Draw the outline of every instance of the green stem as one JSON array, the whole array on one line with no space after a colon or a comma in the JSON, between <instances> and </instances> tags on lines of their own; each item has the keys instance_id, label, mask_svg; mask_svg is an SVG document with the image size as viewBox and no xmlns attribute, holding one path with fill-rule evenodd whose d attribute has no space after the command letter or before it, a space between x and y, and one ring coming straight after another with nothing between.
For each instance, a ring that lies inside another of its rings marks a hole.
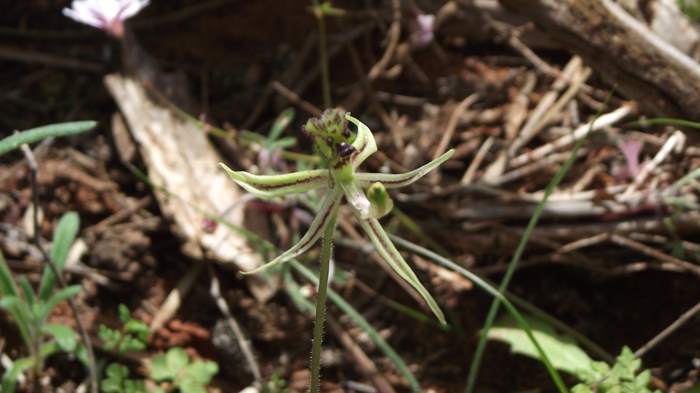
<instances>
[{"instance_id":1,"label":"green stem","mask_svg":"<svg viewBox=\"0 0 700 393\"><path fill-rule=\"evenodd\" d=\"M314 10L314 14L318 21L319 35L319 61L321 72L323 101L325 108L331 108L332 104L330 88L330 82L328 58L326 49L327 41L325 21L324 14L318 1L319 0L313 0Z\"/></svg>"},{"instance_id":2,"label":"green stem","mask_svg":"<svg viewBox=\"0 0 700 393\"><path fill-rule=\"evenodd\" d=\"M325 227L323 233L318 290L316 306L311 359L311 393L320 393L320 357L326 313L326 300L328 288L330 262L332 251L332 239L335 228L336 220L336 212L332 212L333 215Z\"/></svg>"}]
</instances>

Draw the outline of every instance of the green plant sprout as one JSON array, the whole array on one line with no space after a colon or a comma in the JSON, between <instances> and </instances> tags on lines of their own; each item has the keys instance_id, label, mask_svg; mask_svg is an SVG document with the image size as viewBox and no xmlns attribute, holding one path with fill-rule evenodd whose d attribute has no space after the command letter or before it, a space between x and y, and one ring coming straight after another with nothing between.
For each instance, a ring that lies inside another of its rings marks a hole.
<instances>
[{"instance_id":1,"label":"green plant sprout","mask_svg":"<svg viewBox=\"0 0 700 393\"><path fill-rule=\"evenodd\" d=\"M104 349L120 353L124 353L130 351L141 351L146 348L150 330L147 324L140 320L132 318L127 306L120 304L118 308L118 312L122 327L118 329L113 329L104 325L100 325L98 334ZM128 366L118 363L110 363L105 370L105 376L100 383L100 388L103 393L148 393L145 381L138 379L130 379Z\"/></svg>"},{"instance_id":2,"label":"green plant sprout","mask_svg":"<svg viewBox=\"0 0 700 393\"><path fill-rule=\"evenodd\" d=\"M103 393L147 393L148 391L143 380L129 378L129 368L119 363L112 363L105 369L105 377L100 384L100 388Z\"/></svg>"},{"instance_id":3,"label":"green plant sprout","mask_svg":"<svg viewBox=\"0 0 700 393\"><path fill-rule=\"evenodd\" d=\"M313 140L314 147L326 168L276 175L256 175L241 171L233 171L225 165L221 165L233 180L248 191L261 198L271 198L315 190L325 190L325 196L317 213L308 230L298 243L260 268L244 273L249 274L259 272L288 261L308 251L319 239L323 238L321 254L321 269L316 308L311 371L311 392L319 392L320 349L324 320L331 244L338 210L343 197L348 201L352 211L380 255L395 272L418 292L441 323L445 324L444 315L435 301L397 250L377 219L388 213L393 205L386 189L406 186L416 181L451 157L454 151L450 150L438 158L415 170L401 174L388 174L356 172L359 165L378 149L370 129L357 119L340 110L326 110L320 118L310 119L305 126L305 130ZM349 130L348 120L358 128L356 132ZM368 189L367 195L362 189Z\"/></svg>"},{"instance_id":4,"label":"green plant sprout","mask_svg":"<svg viewBox=\"0 0 700 393\"><path fill-rule=\"evenodd\" d=\"M55 292L55 277L52 270L46 265L42 276L38 292L34 290L25 276L21 276L15 281L4 259L0 253L0 309L7 311L17 326L21 337L29 352L29 356L14 361L13 366L6 371L2 379L0 391L4 393L14 392L17 379L23 371L31 370L32 381L39 377L45 359L60 350L71 353L76 353L82 358L84 348L78 346L76 333L69 326L47 323L47 319L57 305L76 295L82 288L78 285L72 285ZM70 212L62 216L55 230L50 256L60 274L63 269L68 253L79 229L79 219L76 213Z\"/></svg>"},{"instance_id":5,"label":"green plant sprout","mask_svg":"<svg viewBox=\"0 0 700 393\"><path fill-rule=\"evenodd\" d=\"M648 387L651 381L651 374L649 370L644 370L640 373L641 365L641 360L637 359L628 347L624 347L621 353L611 368L606 362L592 362L590 370L585 370L576 374L582 382L572 389L572 393L622 393L626 392L643 393L661 393L660 389L652 391Z\"/></svg>"},{"instance_id":6,"label":"green plant sprout","mask_svg":"<svg viewBox=\"0 0 700 393\"><path fill-rule=\"evenodd\" d=\"M156 356L151 359L150 370L150 377L157 382L170 381L183 393L207 393L206 386L218 371L218 364L212 361L203 361L199 360L191 361L187 353L180 347L170 348L166 354Z\"/></svg>"},{"instance_id":7,"label":"green plant sprout","mask_svg":"<svg viewBox=\"0 0 700 393\"><path fill-rule=\"evenodd\" d=\"M129 351L141 351L145 349L147 344L148 338L150 334L150 330L147 324L140 320L132 318L128 309L124 304L120 304L118 310L119 314L119 318L123 326L119 329L112 329L104 325L100 325L98 334L103 343L104 348L111 351L113 350L121 353Z\"/></svg>"}]
</instances>

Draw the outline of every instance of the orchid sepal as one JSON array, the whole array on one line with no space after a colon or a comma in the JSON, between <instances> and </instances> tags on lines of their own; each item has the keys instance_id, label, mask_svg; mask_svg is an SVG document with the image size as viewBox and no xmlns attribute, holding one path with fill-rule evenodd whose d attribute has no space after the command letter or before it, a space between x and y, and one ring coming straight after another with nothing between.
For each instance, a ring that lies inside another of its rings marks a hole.
<instances>
[{"instance_id":1,"label":"orchid sepal","mask_svg":"<svg viewBox=\"0 0 700 393\"><path fill-rule=\"evenodd\" d=\"M377 151L377 147L376 142L372 133L367 126L349 114L345 114L345 118L357 126L358 132L352 144L356 152L351 157L352 164L353 168L357 168L360 164L366 160L369 156Z\"/></svg>"},{"instance_id":2,"label":"orchid sepal","mask_svg":"<svg viewBox=\"0 0 700 393\"><path fill-rule=\"evenodd\" d=\"M270 175L257 175L242 171L234 171L221 162L220 165L227 173L232 180L249 192L260 198L267 199L297 193L301 193L321 188L327 186L330 180L327 170L319 169L293 172L288 174Z\"/></svg>"},{"instance_id":3,"label":"orchid sepal","mask_svg":"<svg viewBox=\"0 0 700 393\"><path fill-rule=\"evenodd\" d=\"M372 242L379 254L399 276L414 288L423 299L441 324L446 324L445 316L437 303L420 281L411 268L398 251L390 239L377 219L372 218L365 220L361 219L356 211L356 214L361 226Z\"/></svg>"},{"instance_id":4,"label":"orchid sepal","mask_svg":"<svg viewBox=\"0 0 700 393\"><path fill-rule=\"evenodd\" d=\"M367 187L376 182L380 182L387 188L397 188L406 186L413 183L443 163L451 158L454 153L454 149L451 149L436 159L414 170L399 174L365 173L361 172L355 174L355 179L363 187Z\"/></svg>"},{"instance_id":5,"label":"orchid sepal","mask_svg":"<svg viewBox=\"0 0 700 393\"><path fill-rule=\"evenodd\" d=\"M330 222L337 213L342 197L342 193L338 190L333 189L328 192L324 199L318 212L304 236L293 246L269 262L253 270L241 272L244 275L259 273L281 264L299 256L309 250L322 236L324 227Z\"/></svg>"}]
</instances>

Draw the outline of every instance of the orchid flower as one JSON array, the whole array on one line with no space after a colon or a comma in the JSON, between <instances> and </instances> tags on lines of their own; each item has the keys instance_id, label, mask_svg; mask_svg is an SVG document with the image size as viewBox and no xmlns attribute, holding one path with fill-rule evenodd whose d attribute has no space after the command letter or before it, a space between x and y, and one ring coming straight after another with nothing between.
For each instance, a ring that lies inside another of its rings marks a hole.
<instances>
[{"instance_id":1,"label":"orchid flower","mask_svg":"<svg viewBox=\"0 0 700 393\"><path fill-rule=\"evenodd\" d=\"M418 14L412 24L413 30L410 37L412 42L416 47L421 48L426 46L432 42L434 38L434 32L435 16L431 14Z\"/></svg>"},{"instance_id":2,"label":"orchid flower","mask_svg":"<svg viewBox=\"0 0 700 393\"><path fill-rule=\"evenodd\" d=\"M124 20L137 14L142 9L148 5L150 0L74 0L72 4L71 8L67 7L63 9L63 14L68 17L78 22L98 28L111 34L117 38L121 38L124 33Z\"/></svg>"},{"instance_id":3,"label":"orchid flower","mask_svg":"<svg viewBox=\"0 0 700 393\"><path fill-rule=\"evenodd\" d=\"M449 159L453 153L453 149L417 169L401 174L387 174L358 172L358 167L372 154L377 151L375 140L369 128L354 117L339 110L326 110L320 118L310 119L304 127L313 140L315 148L329 168L302 171L277 175L256 175L241 171L233 171L224 164L220 164L234 181L248 191L261 198L271 198L315 190L325 190L325 196L317 213L308 230L298 243L268 263L245 274L255 273L283 263L306 252L321 238L325 226L333 223L343 197L348 201L352 211L379 254L396 273L419 293L439 320L446 323L442 311L396 248L377 219L388 213L394 205L385 189L406 186L414 182ZM348 120L357 126L357 132L352 132L348 127Z\"/></svg>"}]
</instances>

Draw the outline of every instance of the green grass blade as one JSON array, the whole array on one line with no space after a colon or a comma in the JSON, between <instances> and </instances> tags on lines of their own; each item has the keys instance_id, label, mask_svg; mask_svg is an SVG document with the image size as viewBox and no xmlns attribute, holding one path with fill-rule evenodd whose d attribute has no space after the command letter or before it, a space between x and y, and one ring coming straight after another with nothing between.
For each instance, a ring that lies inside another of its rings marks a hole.
<instances>
[{"instance_id":1,"label":"green grass blade","mask_svg":"<svg viewBox=\"0 0 700 393\"><path fill-rule=\"evenodd\" d=\"M577 141L569 157L555 174L545 189L542 199L538 204L533 213L514 253L499 287L500 292L505 292L510 282L529 240L531 234L539 220L549 197L554 191L568 171L569 171L577 157L579 151L587 139L584 137ZM487 344L487 338L488 332L495 320L500 304L499 298L495 298L493 302L487 316L474 357L470 366L465 393L473 393L475 384L482 357ZM593 124L600 114L599 112L592 123L590 129L592 130Z\"/></svg>"},{"instance_id":2,"label":"green grass blade","mask_svg":"<svg viewBox=\"0 0 700 393\"><path fill-rule=\"evenodd\" d=\"M516 295L507 291L503 294L513 305L522 308L546 323L572 337L594 355L609 363L614 363L615 357L593 342L588 338L546 312ZM496 284L471 272L455 262L419 245L392 234L389 235L396 244L408 250L434 261L447 268L455 271L471 281L476 285L492 295L497 297L501 294L495 289Z\"/></svg>"},{"instance_id":3,"label":"green grass blade","mask_svg":"<svg viewBox=\"0 0 700 393\"><path fill-rule=\"evenodd\" d=\"M514 253L499 287L499 291L503 292L507 289L532 233L540 218L547 201L556 188L573 164L581 147L585 144L586 139L582 137L576 144L570 156L564 164L557 172L547 186L542 199L538 204L533 214L530 219L521 239ZM500 301L497 297L493 302L489 311L470 367L466 391L466 393L473 393L475 384L483 353L487 344L487 334L494 322L500 305Z\"/></svg>"},{"instance_id":4,"label":"green grass blade","mask_svg":"<svg viewBox=\"0 0 700 393\"><path fill-rule=\"evenodd\" d=\"M532 330L526 320L507 298L496 288L478 276L459 265L429 250L414 244L396 236L391 235L393 240L402 247L439 263L446 267L455 271L462 275L503 303L507 310L516 321L521 328L525 331L529 339L535 347L550 376L561 393L569 392L568 391L560 375L552 365L547 356L532 333Z\"/></svg>"},{"instance_id":5,"label":"green grass blade","mask_svg":"<svg viewBox=\"0 0 700 393\"><path fill-rule=\"evenodd\" d=\"M59 273L63 270L68 254L79 230L80 222L78 214L74 212L68 212L63 215L55 228L50 257L56 268ZM54 274L50 267L46 266L42 278L39 289L39 298L43 301L47 301L50 297L55 285L55 279Z\"/></svg>"},{"instance_id":6,"label":"green grass blade","mask_svg":"<svg viewBox=\"0 0 700 393\"><path fill-rule=\"evenodd\" d=\"M672 118L658 117L660 118L644 119L624 124L626 126L641 126L641 127L653 125L668 125L680 127L685 127L689 128L700 129L700 123L688 120L682 119Z\"/></svg>"},{"instance_id":7,"label":"green grass blade","mask_svg":"<svg viewBox=\"0 0 700 393\"><path fill-rule=\"evenodd\" d=\"M0 156L19 147L23 144L29 144L50 137L59 137L81 133L93 129L98 123L94 121L78 121L76 122L71 122L48 125L23 131L0 140Z\"/></svg>"}]
</instances>

